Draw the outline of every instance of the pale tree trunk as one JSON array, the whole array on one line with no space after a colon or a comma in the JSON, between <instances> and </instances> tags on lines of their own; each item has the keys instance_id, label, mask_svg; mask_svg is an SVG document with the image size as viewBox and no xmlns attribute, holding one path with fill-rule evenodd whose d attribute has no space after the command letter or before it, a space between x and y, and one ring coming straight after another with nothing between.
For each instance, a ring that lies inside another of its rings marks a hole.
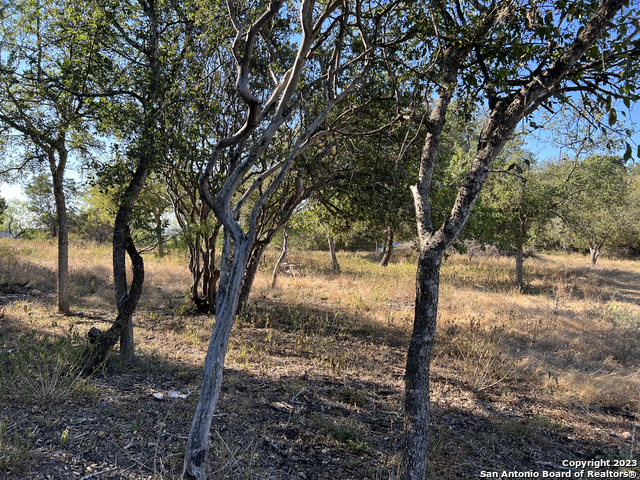
<instances>
[{"instance_id":1,"label":"pale tree trunk","mask_svg":"<svg viewBox=\"0 0 640 480\"><path fill-rule=\"evenodd\" d=\"M302 0L300 7L300 29L302 35L298 43L298 52L291 67L263 105L254 95L249 86L250 66L255 41L265 27L279 13L283 0L272 0L252 25L246 25L236 17L235 2L227 2L230 21L236 33L233 50L237 66L236 90L247 107L246 121L240 129L231 136L220 140L214 148L200 177L200 193L224 227L224 242L214 330L206 357L200 397L188 439L182 478L205 480L210 427L220 390L228 339L236 315L241 288L258 230L257 219L266 203L281 185L297 158L311 146L330 133L319 130L337 102L348 95L365 76L371 63L371 55L360 56L362 68L351 82L337 87L339 65L344 59L337 51L332 54L327 72L326 105L305 130L300 133L285 159L267 168L259 175L252 177L252 182L242 195L237 195L239 187L248 180L247 176L262 158L275 134L298 106L298 92L300 78L316 41L320 43L329 36L323 29L335 27L337 31L333 43L335 49L340 49L347 30L351 13L338 1L318 10L319 17L314 18L315 0ZM228 175L214 197L209 182L215 166L219 164L221 152L238 145L247 147L248 151ZM253 194L259 198L252 203L246 229L239 223L243 207ZM367 35L358 21L355 26L366 49L370 48ZM245 145L245 140L260 127L252 146ZM344 12L332 23L327 20L340 7ZM263 189L264 181L273 175L273 180ZM321 31L324 36L318 41Z\"/></svg>"},{"instance_id":2,"label":"pale tree trunk","mask_svg":"<svg viewBox=\"0 0 640 480\"><path fill-rule=\"evenodd\" d=\"M456 87L460 62L471 52L473 41L449 47L442 55L442 82L427 125L428 131L420 158L419 180L416 186L412 186L420 244L420 257L416 279L417 288L414 327L408 352L405 380L405 431L399 477L405 480L425 480L429 440L429 365L436 327L440 264L445 249L453 243L466 223L494 162L524 116L532 113L545 101L557 93L555 88L596 40L625 2L619 0L610 0L603 3L574 41L547 69L537 72L512 94L495 100L478 140L478 149L460 189L450 214L438 230L433 229L429 196L442 132L447 112ZM497 23L499 9L495 9L483 19L477 34L483 38Z\"/></svg>"},{"instance_id":3,"label":"pale tree trunk","mask_svg":"<svg viewBox=\"0 0 640 480\"><path fill-rule=\"evenodd\" d=\"M380 263L380 266L386 267L389 263L393 249L393 243L394 231L391 225L389 227L387 239L384 252L383 251L383 256Z\"/></svg>"},{"instance_id":4,"label":"pale tree trunk","mask_svg":"<svg viewBox=\"0 0 640 480\"><path fill-rule=\"evenodd\" d=\"M590 267L594 268L598 259L600 255L601 249L604 242L600 242L602 243L596 243L592 246L590 248Z\"/></svg>"},{"instance_id":5,"label":"pale tree trunk","mask_svg":"<svg viewBox=\"0 0 640 480\"><path fill-rule=\"evenodd\" d=\"M335 247L335 240L333 236L329 234L328 239L329 250L331 262L331 268L334 273L340 273L341 269L337 259Z\"/></svg>"},{"instance_id":6,"label":"pale tree trunk","mask_svg":"<svg viewBox=\"0 0 640 480\"><path fill-rule=\"evenodd\" d=\"M277 277L280 269L285 259L288 252L288 233L285 227L283 230L283 243L280 255L275 265L273 270L271 284L271 288L276 287Z\"/></svg>"},{"instance_id":7,"label":"pale tree trunk","mask_svg":"<svg viewBox=\"0 0 640 480\"><path fill-rule=\"evenodd\" d=\"M241 286L251 251L252 241L247 237L234 249L232 263L229 270L225 265L221 265L221 271L230 273L222 278L216 309L216 321L205 360L200 399L195 412L188 440L182 478L186 480L206 480L206 461L208 448L210 427L222 384L224 360L226 355L227 345L236 314ZM229 234L225 232L225 244L223 250L223 263L229 263L230 247Z\"/></svg>"},{"instance_id":8,"label":"pale tree trunk","mask_svg":"<svg viewBox=\"0 0 640 480\"><path fill-rule=\"evenodd\" d=\"M54 199L56 207L58 238L57 279L57 292L58 312L67 315L70 313L69 287L70 282L69 277L69 254L68 221L66 203L63 186L64 182L64 172L67 161L67 152L64 139L60 139L57 146L48 148L48 158L52 175ZM58 161L56 164L55 155L57 151L58 157Z\"/></svg>"}]
</instances>

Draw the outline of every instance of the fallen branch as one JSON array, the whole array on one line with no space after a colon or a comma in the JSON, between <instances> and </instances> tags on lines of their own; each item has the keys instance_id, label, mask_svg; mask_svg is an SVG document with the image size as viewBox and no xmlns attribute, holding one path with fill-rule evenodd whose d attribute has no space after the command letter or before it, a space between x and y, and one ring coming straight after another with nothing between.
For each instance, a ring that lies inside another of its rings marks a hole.
<instances>
[{"instance_id":1,"label":"fallen branch","mask_svg":"<svg viewBox=\"0 0 640 480\"><path fill-rule=\"evenodd\" d=\"M92 478L111 472L115 470L118 470L118 467L114 467L100 472L95 472L91 474L82 477L78 480L86 480Z\"/></svg>"}]
</instances>

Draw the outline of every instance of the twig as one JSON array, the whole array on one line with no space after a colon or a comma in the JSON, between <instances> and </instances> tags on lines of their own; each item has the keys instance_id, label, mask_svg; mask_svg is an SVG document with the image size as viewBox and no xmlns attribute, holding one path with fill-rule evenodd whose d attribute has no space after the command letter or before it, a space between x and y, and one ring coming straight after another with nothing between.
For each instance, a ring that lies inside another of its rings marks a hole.
<instances>
[{"instance_id":1,"label":"twig","mask_svg":"<svg viewBox=\"0 0 640 480\"><path fill-rule=\"evenodd\" d=\"M291 402L292 403L303 405L304 403L297 400L297 397L303 393L307 393L306 389L303 389L292 397Z\"/></svg>"},{"instance_id":2,"label":"twig","mask_svg":"<svg viewBox=\"0 0 640 480\"><path fill-rule=\"evenodd\" d=\"M100 471L102 472L96 472L82 477L78 480L86 480L92 478L111 472L115 470L118 470L118 467L114 467L116 468L111 468L106 470Z\"/></svg>"}]
</instances>

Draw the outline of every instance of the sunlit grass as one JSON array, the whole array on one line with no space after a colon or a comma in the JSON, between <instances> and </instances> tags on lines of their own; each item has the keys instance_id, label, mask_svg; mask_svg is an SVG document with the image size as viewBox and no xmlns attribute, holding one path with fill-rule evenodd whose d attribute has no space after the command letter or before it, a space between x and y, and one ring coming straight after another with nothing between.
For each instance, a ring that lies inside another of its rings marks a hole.
<instances>
[{"instance_id":1,"label":"sunlit grass","mask_svg":"<svg viewBox=\"0 0 640 480\"><path fill-rule=\"evenodd\" d=\"M475 391L497 389L508 394L510 382L528 382L548 400L562 405L607 406L629 409L638 409L640 368L640 288L640 264L636 261L601 259L596 269L588 268L585 255L542 255L525 259L525 293L515 290L513 257L470 257L452 254L443 262L438 334L434 360L435 368L448 370ZM266 252L253 288L251 303L232 334L227 362L230 367L274 373L303 368L300 363L328 375L386 379L399 388L414 312L416 254L400 251L388 268L379 267L377 253L339 252L342 274L332 274L328 252L291 251L287 260L300 266L302 276L281 276L276 287L271 289L271 272L279 252L274 247ZM151 358L160 357L187 365L202 365L214 318L188 314L189 275L185 253L175 252L161 258L151 253L145 254L146 282L134 325L138 352ZM56 249L54 242L2 240L0 244L0 271L6 281L31 282L46 295L44 304L25 299L5 305L5 315L15 326L62 336L76 320L53 315ZM92 322L83 322L79 329L107 328L114 315L110 248L104 245L74 244L71 250L72 300L75 311L99 311ZM483 372L479 367L485 354L495 359L495 372Z\"/></svg>"}]
</instances>

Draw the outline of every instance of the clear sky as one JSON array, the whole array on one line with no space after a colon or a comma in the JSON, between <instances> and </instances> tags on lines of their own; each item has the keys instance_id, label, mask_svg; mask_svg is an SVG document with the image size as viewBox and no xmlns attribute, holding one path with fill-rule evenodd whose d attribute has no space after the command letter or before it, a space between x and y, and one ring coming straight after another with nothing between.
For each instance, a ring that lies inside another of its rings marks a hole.
<instances>
[{"instance_id":1,"label":"clear sky","mask_svg":"<svg viewBox=\"0 0 640 480\"><path fill-rule=\"evenodd\" d=\"M24 199L24 195L22 193L22 189L21 185L12 185L5 183L0 183L0 196L6 199L10 199L15 198Z\"/></svg>"}]
</instances>

